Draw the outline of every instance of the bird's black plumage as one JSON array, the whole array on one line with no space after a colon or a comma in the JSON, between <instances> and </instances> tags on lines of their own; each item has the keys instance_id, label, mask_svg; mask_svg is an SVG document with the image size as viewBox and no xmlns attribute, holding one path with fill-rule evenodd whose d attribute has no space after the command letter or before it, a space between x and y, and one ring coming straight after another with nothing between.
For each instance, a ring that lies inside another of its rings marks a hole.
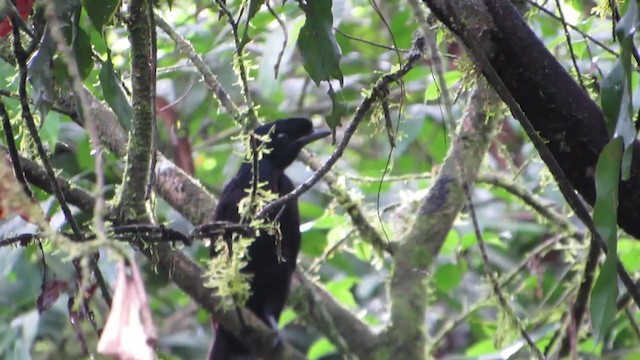
<instances>
[{"instance_id":1,"label":"bird's black plumage","mask_svg":"<svg viewBox=\"0 0 640 360\"><path fill-rule=\"evenodd\" d=\"M281 236L279 248L275 236L261 231L248 250L248 265L242 270L251 274L251 294L245 306L252 311L269 326L276 328L279 316L285 304L300 247L301 235L299 230L300 222L297 200L287 202L278 219ZM283 172L293 162L303 146L317 139L327 136L331 133L323 130L314 131L311 121L304 118L288 118L261 126L253 131L259 135L269 135L269 142L265 145L269 149L258 162L258 181L280 197L295 189L293 183ZM241 166L237 174L224 188L214 215L214 221L241 222L241 215L238 211L238 203L247 196L247 191L251 186L254 177L252 162L245 162ZM221 326L217 326L214 342L209 355L209 360L250 359L254 358L248 349L229 332ZM269 221L273 221L282 209L277 208L267 216ZM225 234L225 241L231 241L232 234ZM214 245L210 250L215 257ZM282 251L279 258L278 250Z\"/></svg>"}]
</instances>

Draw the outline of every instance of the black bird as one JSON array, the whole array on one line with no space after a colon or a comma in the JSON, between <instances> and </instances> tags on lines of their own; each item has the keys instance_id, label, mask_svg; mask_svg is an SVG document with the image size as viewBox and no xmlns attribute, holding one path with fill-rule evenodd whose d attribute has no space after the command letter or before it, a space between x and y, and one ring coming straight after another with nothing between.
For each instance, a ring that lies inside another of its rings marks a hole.
<instances>
[{"instance_id":1,"label":"black bird","mask_svg":"<svg viewBox=\"0 0 640 360\"><path fill-rule=\"evenodd\" d=\"M300 247L301 235L299 230L300 220L297 199L284 204L284 210L277 208L266 216L269 221L273 221L279 213L278 224L282 238L278 248L276 236L261 231L248 249L248 265L242 270L253 275L251 282L251 293L245 306L252 311L265 323L275 329L281 312L285 304ZM265 144L269 150L258 162L258 180L280 197L294 190L294 185L284 172L287 167L292 164L302 148L307 144L330 134L328 130L314 130L311 121L305 118L289 118L262 125L253 131L259 135L269 135L269 142ZM237 174L224 188L214 215L214 221L222 221L238 223L242 220L238 210L238 203L247 196L254 176L252 162L245 162L241 166ZM250 351L227 330L218 324L215 339L209 354L209 360L246 359L255 359ZM232 233L225 233L224 240L230 245ZM215 256L215 247L211 245L211 255ZM281 250L281 258L277 255Z\"/></svg>"}]
</instances>

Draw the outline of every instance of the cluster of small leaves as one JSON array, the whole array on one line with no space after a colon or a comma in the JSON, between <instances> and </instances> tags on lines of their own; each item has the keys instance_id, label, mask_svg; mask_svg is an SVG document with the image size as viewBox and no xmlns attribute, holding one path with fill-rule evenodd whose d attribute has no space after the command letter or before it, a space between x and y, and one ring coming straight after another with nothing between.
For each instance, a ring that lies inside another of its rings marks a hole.
<instances>
[{"instance_id":1,"label":"cluster of small leaves","mask_svg":"<svg viewBox=\"0 0 640 360\"><path fill-rule=\"evenodd\" d=\"M250 295L250 281L253 275L241 271L248 263L246 255L248 248L254 240L253 238L234 236L233 243L233 251L231 251L224 240L220 239L214 239L211 245L215 247L217 255L210 260L206 270L203 275L204 285L216 290L217 295L224 299L220 303L223 310L227 311L235 308L235 306L244 304Z\"/></svg>"}]
</instances>

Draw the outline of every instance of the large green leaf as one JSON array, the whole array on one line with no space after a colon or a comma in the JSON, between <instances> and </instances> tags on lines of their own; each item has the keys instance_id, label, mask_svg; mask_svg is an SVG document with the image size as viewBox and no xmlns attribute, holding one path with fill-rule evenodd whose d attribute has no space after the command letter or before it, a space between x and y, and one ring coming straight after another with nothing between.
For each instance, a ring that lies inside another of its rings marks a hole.
<instances>
[{"instance_id":1,"label":"large green leaf","mask_svg":"<svg viewBox=\"0 0 640 360\"><path fill-rule=\"evenodd\" d=\"M597 199L594 207L593 220L597 231L607 244L608 248L607 257L592 292L590 307L591 317L594 335L597 341L601 341L615 319L616 310L616 302L618 293L616 272L617 260L617 224L618 190L620 175L620 163L622 159L623 145L622 138L617 137L607 144L600 155L596 168L596 185Z\"/></svg>"},{"instance_id":2,"label":"large green leaf","mask_svg":"<svg viewBox=\"0 0 640 360\"><path fill-rule=\"evenodd\" d=\"M80 75L83 80L87 78L94 66L93 55L90 36L88 34L85 30L78 26L78 27L74 29L74 36L72 44L76 61Z\"/></svg>"},{"instance_id":3,"label":"large green leaf","mask_svg":"<svg viewBox=\"0 0 640 360\"><path fill-rule=\"evenodd\" d=\"M82 4L90 19L94 26L101 34L105 25L112 19L120 5L121 0L102 0L98 1L86 0L82 0Z\"/></svg>"},{"instance_id":4,"label":"large green leaf","mask_svg":"<svg viewBox=\"0 0 640 360\"><path fill-rule=\"evenodd\" d=\"M250 0L247 21L247 25L249 22L256 14L260 9L263 4L264 4L265 0Z\"/></svg>"},{"instance_id":5,"label":"large green leaf","mask_svg":"<svg viewBox=\"0 0 640 360\"><path fill-rule=\"evenodd\" d=\"M341 52L339 46L336 41L333 31L333 18L331 10L332 4L332 0L309 0L303 8L306 15L306 19L305 23L301 29L298 39L298 46L301 52L304 67L311 78L318 86L321 81L335 79L339 80L341 85L343 84L343 75L340 69Z\"/></svg>"},{"instance_id":6,"label":"large green leaf","mask_svg":"<svg viewBox=\"0 0 640 360\"><path fill-rule=\"evenodd\" d=\"M109 57L108 60L103 62L99 76L99 79L102 86L103 95L106 101L116 114L121 125L126 129L130 129L131 124L131 120L133 116L133 110L131 105L128 100L119 80L114 71L113 65Z\"/></svg>"}]
</instances>

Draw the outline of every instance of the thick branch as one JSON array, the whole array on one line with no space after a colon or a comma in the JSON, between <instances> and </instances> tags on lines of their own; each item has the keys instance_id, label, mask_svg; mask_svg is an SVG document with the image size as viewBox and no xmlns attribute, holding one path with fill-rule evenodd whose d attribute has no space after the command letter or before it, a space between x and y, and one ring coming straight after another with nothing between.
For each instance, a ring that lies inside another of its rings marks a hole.
<instances>
[{"instance_id":1,"label":"thick branch","mask_svg":"<svg viewBox=\"0 0 640 360\"><path fill-rule=\"evenodd\" d=\"M606 253L607 245L596 229L588 209L575 193L575 189L592 205L595 200L594 172L599 154L609 139L602 113L598 107L574 81L536 37L510 2L501 0L469 1L450 1L444 2L435 0L429 2L442 21L462 38L476 64L509 107L512 113L518 120L553 175L561 192L577 216L589 229L601 249ZM636 206L640 197L640 160L634 155L631 167L631 180L620 182L618 214L618 224L631 235L638 237L640 233L640 213ZM618 260L617 271L621 280L636 302L640 306L640 292L622 265ZM634 141L634 152L640 152L640 142ZM477 22L480 17L484 22Z\"/></svg>"},{"instance_id":2,"label":"thick branch","mask_svg":"<svg viewBox=\"0 0 640 360\"><path fill-rule=\"evenodd\" d=\"M375 358L377 339L366 324L358 319L352 312L342 306L324 289L298 271L294 274L292 285L293 289L290 300L295 310L306 319L311 321L334 344L343 352L356 354L359 359L370 359Z\"/></svg>"},{"instance_id":3,"label":"thick branch","mask_svg":"<svg viewBox=\"0 0 640 360\"><path fill-rule=\"evenodd\" d=\"M61 177L56 177L58 185L66 200L88 214L92 214L95 200L89 192L71 184ZM25 175L26 180L37 187L49 193L53 193L54 190L45 170L40 165L33 161L24 157L20 156L19 160ZM0 144L0 151L8 152L8 148ZM113 213L107 214L107 218L113 217Z\"/></svg>"},{"instance_id":4,"label":"thick branch","mask_svg":"<svg viewBox=\"0 0 640 360\"><path fill-rule=\"evenodd\" d=\"M194 179L180 169L159 152L153 182L156 190L173 208L178 210L187 218L195 224L206 222L212 215L216 205L215 199ZM106 147L120 157L125 157L126 151L128 136L118 121L117 116L112 111L85 88L85 97L91 116L96 120L96 124L99 135ZM72 96L68 96L57 99L56 104L59 109L72 117L75 110L74 102ZM78 118L73 119L83 125Z\"/></svg>"},{"instance_id":5,"label":"thick branch","mask_svg":"<svg viewBox=\"0 0 640 360\"><path fill-rule=\"evenodd\" d=\"M151 159L152 127L151 91L150 50L150 31L148 19L148 7L145 0L132 0L130 4L129 30L132 58L132 99L133 113L131 133L127 147L127 155L124 174L117 201L119 212L119 217L122 221L135 222L146 219L145 192Z\"/></svg>"},{"instance_id":6,"label":"thick branch","mask_svg":"<svg viewBox=\"0 0 640 360\"><path fill-rule=\"evenodd\" d=\"M593 205L595 200L595 185L594 181L595 167L599 154L609 139L601 110L577 84L533 33L519 13L508 0L484 0L462 1L424 0L435 16L462 39L469 48L473 48L470 55L474 58L486 58L528 119L536 132L541 136L571 184L588 203ZM640 201L640 144L637 140L634 145L634 153L630 180L620 182L618 217L618 225L631 235L640 239L640 210L637 205ZM487 69L481 66L482 71L487 75Z\"/></svg>"},{"instance_id":7,"label":"thick branch","mask_svg":"<svg viewBox=\"0 0 640 360\"><path fill-rule=\"evenodd\" d=\"M465 203L465 197L461 183L473 183L489 144L500 122L491 117L490 108L497 104L498 97L484 85L477 85L470 99L460 128L441 170L427 195L424 199L411 227L400 242L394 255L395 264L390 285L390 293L392 301L391 312L391 323L387 331L388 335L386 353L393 354L401 352L411 359L421 359L425 357L426 336L425 325L423 320L428 300L426 282L430 268L459 212ZM463 173L467 178L461 178Z\"/></svg>"}]
</instances>

